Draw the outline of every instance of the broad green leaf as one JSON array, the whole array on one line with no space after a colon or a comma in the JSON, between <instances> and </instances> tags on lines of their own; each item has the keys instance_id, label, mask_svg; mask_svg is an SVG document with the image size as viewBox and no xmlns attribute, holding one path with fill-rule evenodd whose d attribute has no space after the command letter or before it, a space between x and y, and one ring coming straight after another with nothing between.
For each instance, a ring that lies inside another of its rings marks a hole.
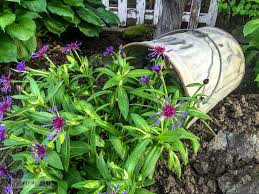
<instances>
[{"instance_id":1,"label":"broad green leaf","mask_svg":"<svg viewBox=\"0 0 259 194\"><path fill-rule=\"evenodd\" d=\"M90 150L91 149L89 144L86 143L82 141L71 141L70 144L70 153L71 157L73 157L81 155L85 153L88 153Z\"/></svg>"},{"instance_id":2,"label":"broad green leaf","mask_svg":"<svg viewBox=\"0 0 259 194\"><path fill-rule=\"evenodd\" d=\"M136 77L140 77L145 75L145 76L149 75L153 75L154 74L153 71L146 69L133 69L135 70L131 70L127 75L127 77L136 78Z\"/></svg>"},{"instance_id":3,"label":"broad green leaf","mask_svg":"<svg viewBox=\"0 0 259 194\"><path fill-rule=\"evenodd\" d=\"M29 40L25 41L20 41L22 40L15 39L15 42L17 46L17 57L20 59L29 59L34 52L35 52L37 44L36 37L37 36L32 36Z\"/></svg>"},{"instance_id":4,"label":"broad green leaf","mask_svg":"<svg viewBox=\"0 0 259 194\"><path fill-rule=\"evenodd\" d=\"M243 30L244 36L246 36L253 33L254 32L258 29L259 29L259 19L255 19L251 21L250 21L245 25Z\"/></svg>"},{"instance_id":5,"label":"broad green leaf","mask_svg":"<svg viewBox=\"0 0 259 194\"><path fill-rule=\"evenodd\" d=\"M57 15L66 17L70 17L72 20L74 16L74 13L72 9L71 10L70 6L62 4L61 2L52 2L48 3L47 7L50 12Z\"/></svg>"},{"instance_id":6,"label":"broad green leaf","mask_svg":"<svg viewBox=\"0 0 259 194\"><path fill-rule=\"evenodd\" d=\"M63 17L64 20L73 24L75 24L75 26L79 26L77 25L81 23L81 22L80 18L75 15L73 18L73 19L69 17Z\"/></svg>"},{"instance_id":7,"label":"broad green leaf","mask_svg":"<svg viewBox=\"0 0 259 194\"><path fill-rule=\"evenodd\" d=\"M147 132L150 131L148 124L142 117L137 114L133 113L132 112L131 116L133 120L133 121L137 127L138 127Z\"/></svg>"},{"instance_id":8,"label":"broad green leaf","mask_svg":"<svg viewBox=\"0 0 259 194\"><path fill-rule=\"evenodd\" d=\"M0 63L17 62L17 48L13 39L10 38L9 35L5 34L2 32L0 32L0 57Z\"/></svg>"},{"instance_id":9,"label":"broad green leaf","mask_svg":"<svg viewBox=\"0 0 259 194\"><path fill-rule=\"evenodd\" d=\"M47 6L47 1L45 0L24 0L26 1L22 1L21 4L23 7L35 12L47 12L46 8Z\"/></svg>"},{"instance_id":10,"label":"broad green leaf","mask_svg":"<svg viewBox=\"0 0 259 194\"><path fill-rule=\"evenodd\" d=\"M100 156L97 156L96 165L100 173L104 179L109 180L111 179L111 175L109 171L109 169L107 165L104 160L102 152L98 155Z\"/></svg>"},{"instance_id":11,"label":"broad green leaf","mask_svg":"<svg viewBox=\"0 0 259 194\"><path fill-rule=\"evenodd\" d=\"M157 137L159 141L164 142L174 142L180 139L183 135L184 134L182 134L177 130L173 130L175 131L165 131L163 132Z\"/></svg>"},{"instance_id":12,"label":"broad green leaf","mask_svg":"<svg viewBox=\"0 0 259 194\"><path fill-rule=\"evenodd\" d=\"M89 37L99 37L99 32L100 34L101 29L100 27L89 24L83 23L78 26L80 31L86 36Z\"/></svg>"},{"instance_id":13,"label":"broad green leaf","mask_svg":"<svg viewBox=\"0 0 259 194\"><path fill-rule=\"evenodd\" d=\"M63 144L62 143L61 152L61 156L63 163L65 171L68 171L70 160L70 138L68 134L67 134L65 138L65 140Z\"/></svg>"},{"instance_id":14,"label":"broad green leaf","mask_svg":"<svg viewBox=\"0 0 259 194\"><path fill-rule=\"evenodd\" d=\"M53 150L48 150L50 151L47 151L46 159L45 161L51 166L61 170L64 170L62 162L60 156L59 157L58 153Z\"/></svg>"},{"instance_id":15,"label":"broad green leaf","mask_svg":"<svg viewBox=\"0 0 259 194\"><path fill-rule=\"evenodd\" d=\"M67 171L64 175L65 179L69 186L70 187L74 184L81 181L81 177L80 173L77 169L73 168L69 168L68 173Z\"/></svg>"},{"instance_id":16,"label":"broad green leaf","mask_svg":"<svg viewBox=\"0 0 259 194\"><path fill-rule=\"evenodd\" d=\"M58 181L57 184L58 188L57 189L57 194L67 194L68 186L67 182L63 181Z\"/></svg>"},{"instance_id":17,"label":"broad green leaf","mask_svg":"<svg viewBox=\"0 0 259 194\"><path fill-rule=\"evenodd\" d=\"M16 2L20 4L20 0L7 0L5 1L12 2Z\"/></svg>"},{"instance_id":18,"label":"broad green leaf","mask_svg":"<svg viewBox=\"0 0 259 194\"><path fill-rule=\"evenodd\" d=\"M118 16L111 11L104 9L106 8L99 7L97 10L98 15L97 13L97 15L104 21L108 24L120 24L120 20L119 20Z\"/></svg>"},{"instance_id":19,"label":"broad green leaf","mask_svg":"<svg viewBox=\"0 0 259 194\"><path fill-rule=\"evenodd\" d=\"M4 10L0 16L0 26L4 32L6 26L10 25L11 24L15 21L16 15L12 13L12 12L8 10Z\"/></svg>"},{"instance_id":20,"label":"broad green leaf","mask_svg":"<svg viewBox=\"0 0 259 194\"><path fill-rule=\"evenodd\" d=\"M98 180L85 180L87 181L83 181L73 184L72 187L78 189L86 188L91 189L100 187L102 184L102 182Z\"/></svg>"},{"instance_id":21,"label":"broad green leaf","mask_svg":"<svg viewBox=\"0 0 259 194\"><path fill-rule=\"evenodd\" d=\"M44 19L44 23L48 30L53 33L59 35L65 31L68 26L68 24L64 21L60 19L58 19L54 17L48 17L45 21Z\"/></svg>"},{"instance_id":22,"label":"broad green leaf","mask_svg":"<svg viewBox=\"0 0 259 194\"><path fill-rule=\"evenodd\" d=\"M40 17L39 13L32 11L31 11L24 9L16 9L15 12L16 16L19 17L27 18L32 19L41 18L41 15Z\"/></svg>"},{"instance_id":23,"label":"broad green leaf","mask_svg":"<svg viewBox=\"0 0 259 194\"><path fill-rule=\"evenodd\" d=\"M115 150L123 161L126 158L127 154L127 148L125 144L117 137L113 136L110 136L110 140Z\"/></svg>"},{"instance_id":24,"label":"broad green leaf","mask_svg":"<svg viewBox=\"0 0 259 194\"><path fill-rule=\"evenodd\" d=\"M117 91L118 93L118 103L120 111L125 119L127 119L127 118L129 111L129 101L128 96L126 92L122 86L119 86Z\"/></svg>"},{"instance_id":25,"label":"broad green leaf","mask_svg":"<svg viewBox=\"0 0 259 194\"><path fill-rule=\"evenodd\" d=\"M93 24L99 26L105 26L105 23L92 11L86 8L80 7L77 12L81 19L82 19L91 24Z\"/></svg>"},{"instance_id":26,"label":"broad green leaf","mask_svg":"<svg viewBox=\"0 0 259 194\"><path fill-rule=\"evenodd\" d=\"M140 141L136 146L132 152L127 159L125 163L125 168L127 171L130 177L132 177L137 164L139 161L139 159L143 156L143 152L144 153L147 146L150 142L150 140L148 139L142 139L144 140L140 140Z\"/></svg>"},{"instance_id":27,"label":"broad green leaf","mask_svg":"<svg viewBox=\"0 0 259 194\"><path fill-rule=\"evenodd\" d=\"M65 3L71 6L84 7L84 0L63 0L64 2Z\"/></svg>"},{"instance_id":28,"label":"broad green leaf","mask_svg":"<svg viewBox=\"0 0 259 194\"><path fill-rule=\"evenodd\" d=\"M7 26L6 29L7 32L11 37L16 38L20 40L25 41L29 40L36 32L36 26L35 22L31 19L21 17L21 18L16 19L16 21L10 25Z\"/></svg>"}]
</instances>

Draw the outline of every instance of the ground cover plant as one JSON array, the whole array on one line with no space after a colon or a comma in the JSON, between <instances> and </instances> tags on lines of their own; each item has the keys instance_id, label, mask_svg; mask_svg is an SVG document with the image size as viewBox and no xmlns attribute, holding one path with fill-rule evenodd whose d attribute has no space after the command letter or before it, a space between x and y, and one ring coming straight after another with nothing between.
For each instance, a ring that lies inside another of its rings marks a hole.
<instances>
[{"instance_id":1,"label":"ground cover plant","mask_svg":"<svg viewBox=\"0 0 259 194\"><path fill-rule=\"evenodd\" d=\"M65 0L61 1L53 0L1 0L0 5L0 45L1 43L0 51L0 62L14 62L18 59L28 59L36 49L37 43L36 38L44 33L49 32L59 35L68 29L74 27L79 29L84 35L92 37L98 36L103 26L115 24L119 24L119 20L116 15L106 9L100 0Z\"/></svg>"},{"instance_id":2,"label":"ground cover plant","mask_svg":"<svg viewBox=\"0 0 259 194\"><path fill-rule=\"evenodd\" d=\"M196 108L196 103L203 103L205 95L200 92L209 79L200 84L196 82L186 87L197 87L197 91L192 97L186 97L181 84L168 63L164 47L157 45L154 49L150 49L150 54L146 57L151 61L149 66L137 69L130 65L131 57L126 54L122 48L117 52L111 47L107 48L103 54L110 59L110 63L102 67L94 67L88 63L87 57L83 57L78 54L80 44L72 43L64 46L63 51L67 56L67 64L54 64L47 55L48 49L47 45L32 55L36 58L49 61L49 67L45 70L31 69L24 61L18 62L17 69L7 75L3 75L0 80L1 90L6 95L0 104L0 140L4 146L1 150L8 149L2 161L3 163L10 155L14 160L6 166L0 165L0 175L5 176L9 183L5 188L5 193L11 193L13 184L12 172L18 169L22 169L24 173L21 193L67 193L72 192L85 193L152 193L145 188L154 183L153 177L158 160L165 157L168 161L168 168L174 171L177 176L181 177L181 165L187 164L190 151L197 155L199 147L199 138L186 128L194 118L209 119L211 118ZM22 81L14 79L17 74L23 77ZM10 91L18 91L17 95L10 96ZM15 149L21 150L18 154Z\"/></svg>"}]
</instances>

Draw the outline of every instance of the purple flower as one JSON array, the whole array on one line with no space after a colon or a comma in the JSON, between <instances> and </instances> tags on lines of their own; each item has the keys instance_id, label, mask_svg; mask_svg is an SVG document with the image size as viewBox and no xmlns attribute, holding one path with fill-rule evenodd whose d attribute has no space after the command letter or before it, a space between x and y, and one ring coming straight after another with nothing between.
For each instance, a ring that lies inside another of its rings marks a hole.
<instances>
[{"instance_id":1,"label":"purple flower","mask_svg":"<svg viewBox=\"0 0 259 194\"><path fill-rule=\"evenodd\" d=\"M45 56L47 51L48 51L49 45L44 45L43 47L32 55L32 58L41 58Z\"/></svg>"},{"instance_id":2,"label":"purple flower","mask_svg":"<svg viewBox=\"0 0 259 194\"><path fill-rule=\"evenodd\" d=\"M105 52L102 54L105 56L111 55L114 50L114 48L115 47L111 46L107 48L106 48Z\"/></svg>"},{"instance_id":3,"label":"purple flower","mask_svg":"<svg viewBox=\"0 0 259 194\"><path fill-rule=\"evenodd\" d=\"M13 188L11 184L9 184L5 186L4 189L5 194L13 194Z\"/></svg>"},{"instance_id":4,"label":"purple flower","mask_svg":"<svg viewBox=\"0 0 259 194\"><path fill-rule=\"evenodd\" d=\"M127 193L126 189L125 192L124 190L122 194L127 194Z\"/></svg>"},{"instance_id":5,"label":"purple flower","mask_svg":"<svg viewBox=\"0 0 259 194\"><path fill-rule=\"evenodd\" d=\"M16 69L17 71L21 73L25 71L26 69L25 61L22 61L18 62Z\"/></svg>"},{"instance_id":6,"label":"purple flower","mask_svg":"<svg viewBox=\"0 0 259 194\"><path fill-rule=\"evenodd\" d=\"M166 48L160 45L155 45L154 48L149 49L149 51L150 51L152 52L148 55L148 59L149 57L150 59L156 57L158 58L159 57L162 55L164 55L165 52L169 52L173 50L172 49L168 50L164 49Z\"/></svg>"},{"instance_id":7,"label":"purple flower","mask_svg":"<svg viewBox=\"0 0 259 194\"><path fill-rule=\"evenodd\" d=\"M165 102L164 105L161 101L162 106L162 110L161 111L154 114L150 115L150 117L154 117L158 115L160 115L159 119L157 119L153 125L155 126L159 124L164 120L166 119L170 119L171 120L172 128L175 129L175 122L176 122L179 129L182 125L182 123L181 119L186 119L187 115L187 113L186 111L178 110L178 107L180 107L183 105L179 103L175 105L175 106L170 103L169 102L167 98L164 98Z\"/></svg>"},{"instance_id":8,"label":"purple flower","mask_svg":"<svg viewBox=\"0 0 259 194\"><path fill-rule=\"evenodd\" d=\"M10 74L11 76L10 71L8 76L6 76L2 75L0 79L0 83L2 86L1 91L6 94L7 93L11 91L11 83Z\"/></svg>"},{"instance_id":9,"label":"purple flower","mask_svg":"<svg viewBox=\"0 0 259 194\"><path fill-rule=\"evenodd\" d=\"M77 50L80 51L80 47L82 43L77 43L77 41L74 43L66 44L66 46L64 48L64 54L68 54L69 53L73 50Z\"/></svg>"},{"instance_id":10,"label":"purple flower","mask_svg":"<svg viewBox=\"0 0 259 194\"><path fill-rule=\"evenodd\" d=\"M6 137L6 130L4 126L0 125L0 142L4 140Z\"/></svg>"},{"instance_id":11,"label":"purple flower","mask_svg":"<svg viewBox=\"0 0 259 194\"><path fill-rule=\"evenodd\" d=\"M149 66L150 69L155 72L159 74L161 71L161 66L159 65L155 65L157 66Z\"/></svg>"},{"instance_id":12,"label":"purple flower","mask_svg":"<svg viewBox=\"0 0 259 194\"><path fill-rule=\"evenodd\" d=\"M34 157L34 161L37 162L41 161L40 160L40 159L44 159L45 161L46 157L46 145L40 145L36 143L34 145L33 143L32 150L32 156Z\"/></svg>"},{"instance_id":13,"label":"purple flower","mask_svg":"<svg viewBox=\"0 0 259 194\"><path fill-rule=\"evenodd\" d=\"M149 76L142 76L139 80L140 83L148 84L150 81L150 80Z\"/></svg>"},{"instance_id":14,"label":"purple flower","mask_svg":"<svg viewBox=\"0 0 259 194\"><path fill-rule=\"evenodd\" d=\"M5 112L11 108L12 100L11 96L6 96L8 97L3 97L3 101L1 102L0 103L0 119L1 121L4 117Z\"/></svg>"},{"instance_id":15,"label":"purple flower","mask_svg":"<svg viewBox=\"0 0 259 194\"><path fill-rule=\"evenodd\" d=\"M12 179L11 174L10 176L8 168L2 165L0 165L0 176L6 177L7 178Z\"/></svg>"}]
</instances>

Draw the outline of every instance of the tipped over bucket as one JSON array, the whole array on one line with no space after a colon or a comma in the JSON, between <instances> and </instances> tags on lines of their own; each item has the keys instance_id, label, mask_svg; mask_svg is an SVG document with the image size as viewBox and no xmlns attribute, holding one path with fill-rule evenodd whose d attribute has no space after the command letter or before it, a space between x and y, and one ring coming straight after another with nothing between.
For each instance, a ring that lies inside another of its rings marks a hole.
<instances>
[{"instance_id":1,"label":"tipped over bucket","mask_svg":"<svg viewBox=\"0 0 259 194\"><path fill-rule=\"evenodd\" d=\"M128 44L124 47L129 56L135 57L137 61L145 60L148 52L148 48L153 48L158 45L162 46L166 49L164 55L168 57L171 67L175 72L183 84L186 96L190 96L194 94L197 88L191 87L185 87L189 84L194 83L202 83L206 78L210 81L206 84L202 92L208 96L207 103L200 104L198 108L207 114L215 105L235 89L238 87L245 73L245 59L241 48L237 41L229 34L221 29L209 27L204 27L194 30L180 30L166 34L152 41L136 42Z\"/></svg>"}]
</instances>

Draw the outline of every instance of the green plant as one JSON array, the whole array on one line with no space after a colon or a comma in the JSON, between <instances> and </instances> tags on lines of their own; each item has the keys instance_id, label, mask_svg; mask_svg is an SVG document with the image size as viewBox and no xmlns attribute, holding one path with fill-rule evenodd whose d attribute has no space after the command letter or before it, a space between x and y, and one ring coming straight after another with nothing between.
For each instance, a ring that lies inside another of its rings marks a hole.
<instances>
[{"instance_id":1,"label":"green plant","mask_svg":"<svg viewBox=\"0 0 259 194\"><path fill-rule=\"evenodd\" d=\"M24 62L18 63L17 70L25 75L22 81L11 81L9 77L3 76L1 83L6 88L3 92L8 93L11 87L10 83L19 83L19 94L12 97L19 105L11 105L11 97L7 97L0 105L0 112L2 116L0 135L0 141L3 141L4 149L9 149L4 159L10 154L14 161L8 165L9 170L23 169L24 173L22 181L24 185L21 194L37 192L42 193L68 193L72 191L81 194L108 192L128 194L151 194L151 192L144 188L154 183L153 177L157 161L166 154L168 161L168 168L174 171L179 178L181 174L181 164L187 165L189 152L187 144L191 146L195 155L200 147L199 138L187 129L188 124L195 118L210 120L210 117L196 108L196 103L203 103L202 97L206 96L200 92L208 80L202 84L196 83L186 87L197 87L197 92L191 97L184 96L182 87L163 54L164 48L159 46L155 47L149 55L152 66L148 68L144 67L139 69L135 68L128 63L133 58L127 57L123 50L115 53L113 47L107 48L103 55L112 58L111 63L103 67L95 68L88 63L87 57L80 57L77 52L78 44L69 44L65 49L67 54L67 63L60 65L54 64L47 56L47 46L33 55L35 57L43 57L50 62L48 70L37 70L26 67ZM0 174L10 176L6 167L0 165ZM22 152L16 153L12 151L16 148L21 148ZM46 182L52 183L51 187L46 187Z\"/></svg>"},{"instance_id":2,"label":"green plant","mask_svg":"<svg viewBox=\"0 0 259 194\"><path fill-rule=\"evenodd\" d=\"M119 20L115 14L105 9L105 8L100 0L22 0L1 0L0 5L0 58L0 62L13 62L19 59L28 59L35 50L37 44L36 39L37 33L47 31L59 35L65 31L69 27L77 27L84 35L92 37L98 36L103 26L114 24L118 24Z\"/></svg>"}]
</instances>

